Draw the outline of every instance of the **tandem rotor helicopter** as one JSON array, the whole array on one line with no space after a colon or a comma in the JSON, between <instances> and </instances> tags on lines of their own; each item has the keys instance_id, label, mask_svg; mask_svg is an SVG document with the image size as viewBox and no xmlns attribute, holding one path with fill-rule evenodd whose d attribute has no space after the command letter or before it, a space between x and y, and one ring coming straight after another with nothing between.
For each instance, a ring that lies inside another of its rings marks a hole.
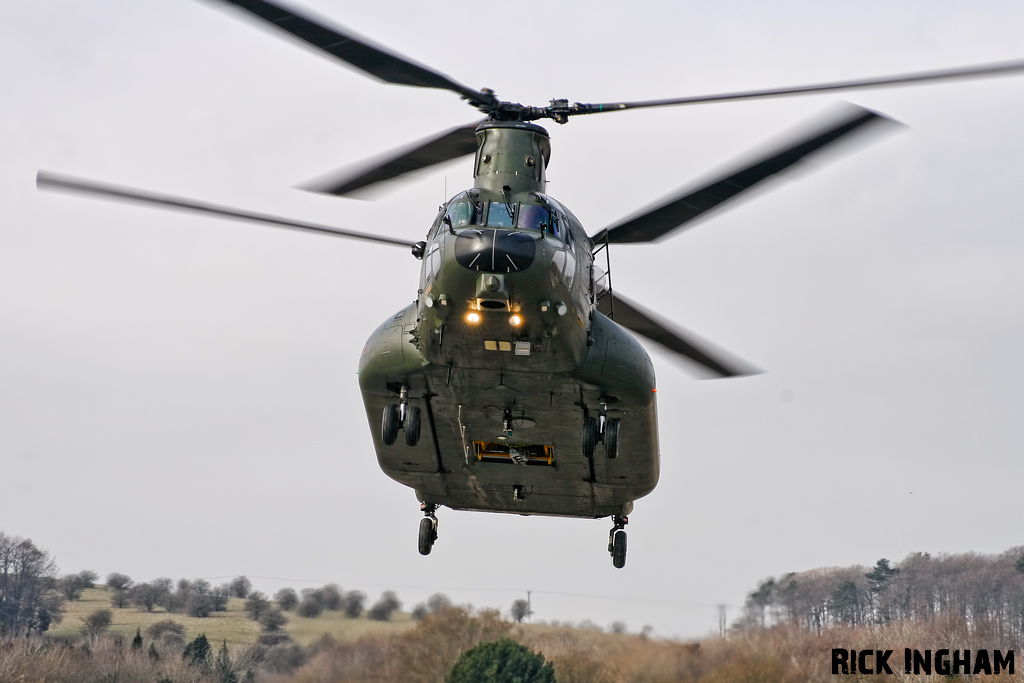
<instances>
[{"instance_id":1,"label":"tandem rotor helicopter","mask_svg":"<svg viewBox=\"0 0 1024 683\"><path fill-rule=\"evenodd\" d=\"M609 245L660 241L809 155L887 119L875 112L852 106L845 115L728 174L685 189L628 218L589 235L571 211L546 192L546 172L551 150L549 133L534 122L547 119L563 125L574 116L647 108L998 75L1024 71L1024 61L808 86L648 101L583 104L558 98L539 108L499 99L493 90L471 88L356 36L267 0L210 0L216 4L233 6L384 83L452 91L487 118L432 137L359 171L318 180L306 189L342 196L451 159L474 154L474 185L441 205L423 241L416 242L291 220L44 172L36 176L39 188L79 192L409 248L422 265L415 301L390 317L371 334L359 359L359 382L379 464L388 477L414 489L424 515L419 524L418 551L427 556L438 536L437 508L614 520L607 547L616 569L626 565L626 525L635 501L651 492L659 480L659 457L655 372L649 355L629 330L725 378L750 373L750 369L702 344L611 288Z\"/></svg>"}]
</instances>

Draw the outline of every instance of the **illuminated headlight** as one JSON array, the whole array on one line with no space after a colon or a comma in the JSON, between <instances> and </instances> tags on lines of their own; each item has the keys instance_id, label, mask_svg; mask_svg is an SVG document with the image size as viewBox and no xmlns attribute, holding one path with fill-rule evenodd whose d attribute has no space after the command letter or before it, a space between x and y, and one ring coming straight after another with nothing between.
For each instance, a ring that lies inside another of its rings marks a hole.
<instances>
[{"instance_id":1,"label":"illuminated headlight","mask_svg":"<svg viewBox=\"0 0 1024 683\"><path fill-rule=\"evenodd\" d=\"M509 319L509 323L514 327L518 327L522 324L523 320L521 316L517 314L513 314Z\"/></svg>"},{"instance_id":2,"label":"illuminated headlight","mask_svg":"<svg viewBox=\"0 0 1024 683\"><path fill-rule=\"evenodd\" d=\"M471 324L476 324L480 322L481 318L480 314L476 312L469 312L466 317L466 321Z\"/></svg>"}]
</instances>

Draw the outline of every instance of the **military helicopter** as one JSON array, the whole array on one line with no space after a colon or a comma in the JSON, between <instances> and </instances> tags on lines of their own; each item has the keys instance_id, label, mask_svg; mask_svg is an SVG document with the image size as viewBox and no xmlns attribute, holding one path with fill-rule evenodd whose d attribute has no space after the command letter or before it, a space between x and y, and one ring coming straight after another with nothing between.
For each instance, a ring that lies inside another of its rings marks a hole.
<instances>
[{"instance_id":1,"label":"military helicopter","mask_svg":"<svg viewBox=\"0 0 1024 683\"><path fill-rule=\"evenodd\" d=\"M43 172L37 178L39 187L79 192L409 248L422 265L415 301L389 318L369 337L359 360L359 381L378 461L386 475L415 490L423 514L418 533L418 552L428 556L438 536L437 508L587 518L613 518L607 548L616 569L626 565L626 525L635 501L653 491L659 479L659 456L655 371L649 355L628 329L724 378L751 373L751 367L715 350L612 289L609 250L612 244L658 242L815 152L886 121L881 114L856 107L785 146L700 185L687 188L590 236L572 212L547 193L546 171L551 154L550 134L535 122L546 118L562 125L575 115L1024 72L1024 61L779 89L650 101L583 104L557 98L541 108L500 100L491 89L473 89L352 34L267 0L215 0L233 6L382 82L453 91L487 118L454 128L354 172L331 174L306 187L342 197L450 159L474 154L474 186L450 198L437 212L423 241L417 242L296 221Z\"/></svg>"}]
</instances>

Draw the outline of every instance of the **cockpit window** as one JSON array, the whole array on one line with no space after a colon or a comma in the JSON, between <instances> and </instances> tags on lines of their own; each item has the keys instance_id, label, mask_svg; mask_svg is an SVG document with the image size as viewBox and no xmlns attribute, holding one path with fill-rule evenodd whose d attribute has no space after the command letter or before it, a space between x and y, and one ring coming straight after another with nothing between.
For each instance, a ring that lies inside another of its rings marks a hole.
<instances>
[{"instance_id":1,"label":"cockpit window","mask_svg":"<svg viewBox=\"0 0 1024 683\"><path fill-rule=\"evenodd\" d=\"M511 228L514 223L515 211L516 205L497 201L491 201L488 212L487 225L490 227L500 227Z\"/></svg>"},{"instance_id":2,"label":"cockpit window","mask_svg":"<svg viewBox=\"0 0 1024 683\"><path fill-rule=\"evenodd\" d=\"M521 204L519 210L519 214L518 227L522 229L537 230L546 232L557 236L557 232L555 232L555 225L552 220L550 211L544 206L539 205Z\"/></svg>"},{"instance_id":3,"label":"cockpit window","mask_svg":"<svg viewBox=\"0 0 1024 683\"><path fill-rule=\"evenodd\" d=\"M483 218L483 206L481 202L475 202L471 200L463 200L454 202L450 204L446 213L447 218L451 221L452 228L458 228L470 225L478 225L482 224Z\"/></svg>"}]
</instances>

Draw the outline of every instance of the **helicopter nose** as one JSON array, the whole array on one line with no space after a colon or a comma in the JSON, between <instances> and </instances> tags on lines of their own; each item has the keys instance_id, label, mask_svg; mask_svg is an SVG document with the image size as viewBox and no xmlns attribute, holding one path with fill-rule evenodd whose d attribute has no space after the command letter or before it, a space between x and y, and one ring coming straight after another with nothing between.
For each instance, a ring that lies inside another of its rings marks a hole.
<instances>
[{"instance_id":1,"label":"helicopter nose","mask_svg":"<svg viewBox=\"0 0 1024 683\"><path fill-rule=\"evenodd\" d=\"M473 229L460 232L456 238L454 248L456 261L465 268L488 273L512 273L527 269L535 261L536 251L535 240L528 234L506 230L490 229Z\"/></svg>"}]
</instances>

